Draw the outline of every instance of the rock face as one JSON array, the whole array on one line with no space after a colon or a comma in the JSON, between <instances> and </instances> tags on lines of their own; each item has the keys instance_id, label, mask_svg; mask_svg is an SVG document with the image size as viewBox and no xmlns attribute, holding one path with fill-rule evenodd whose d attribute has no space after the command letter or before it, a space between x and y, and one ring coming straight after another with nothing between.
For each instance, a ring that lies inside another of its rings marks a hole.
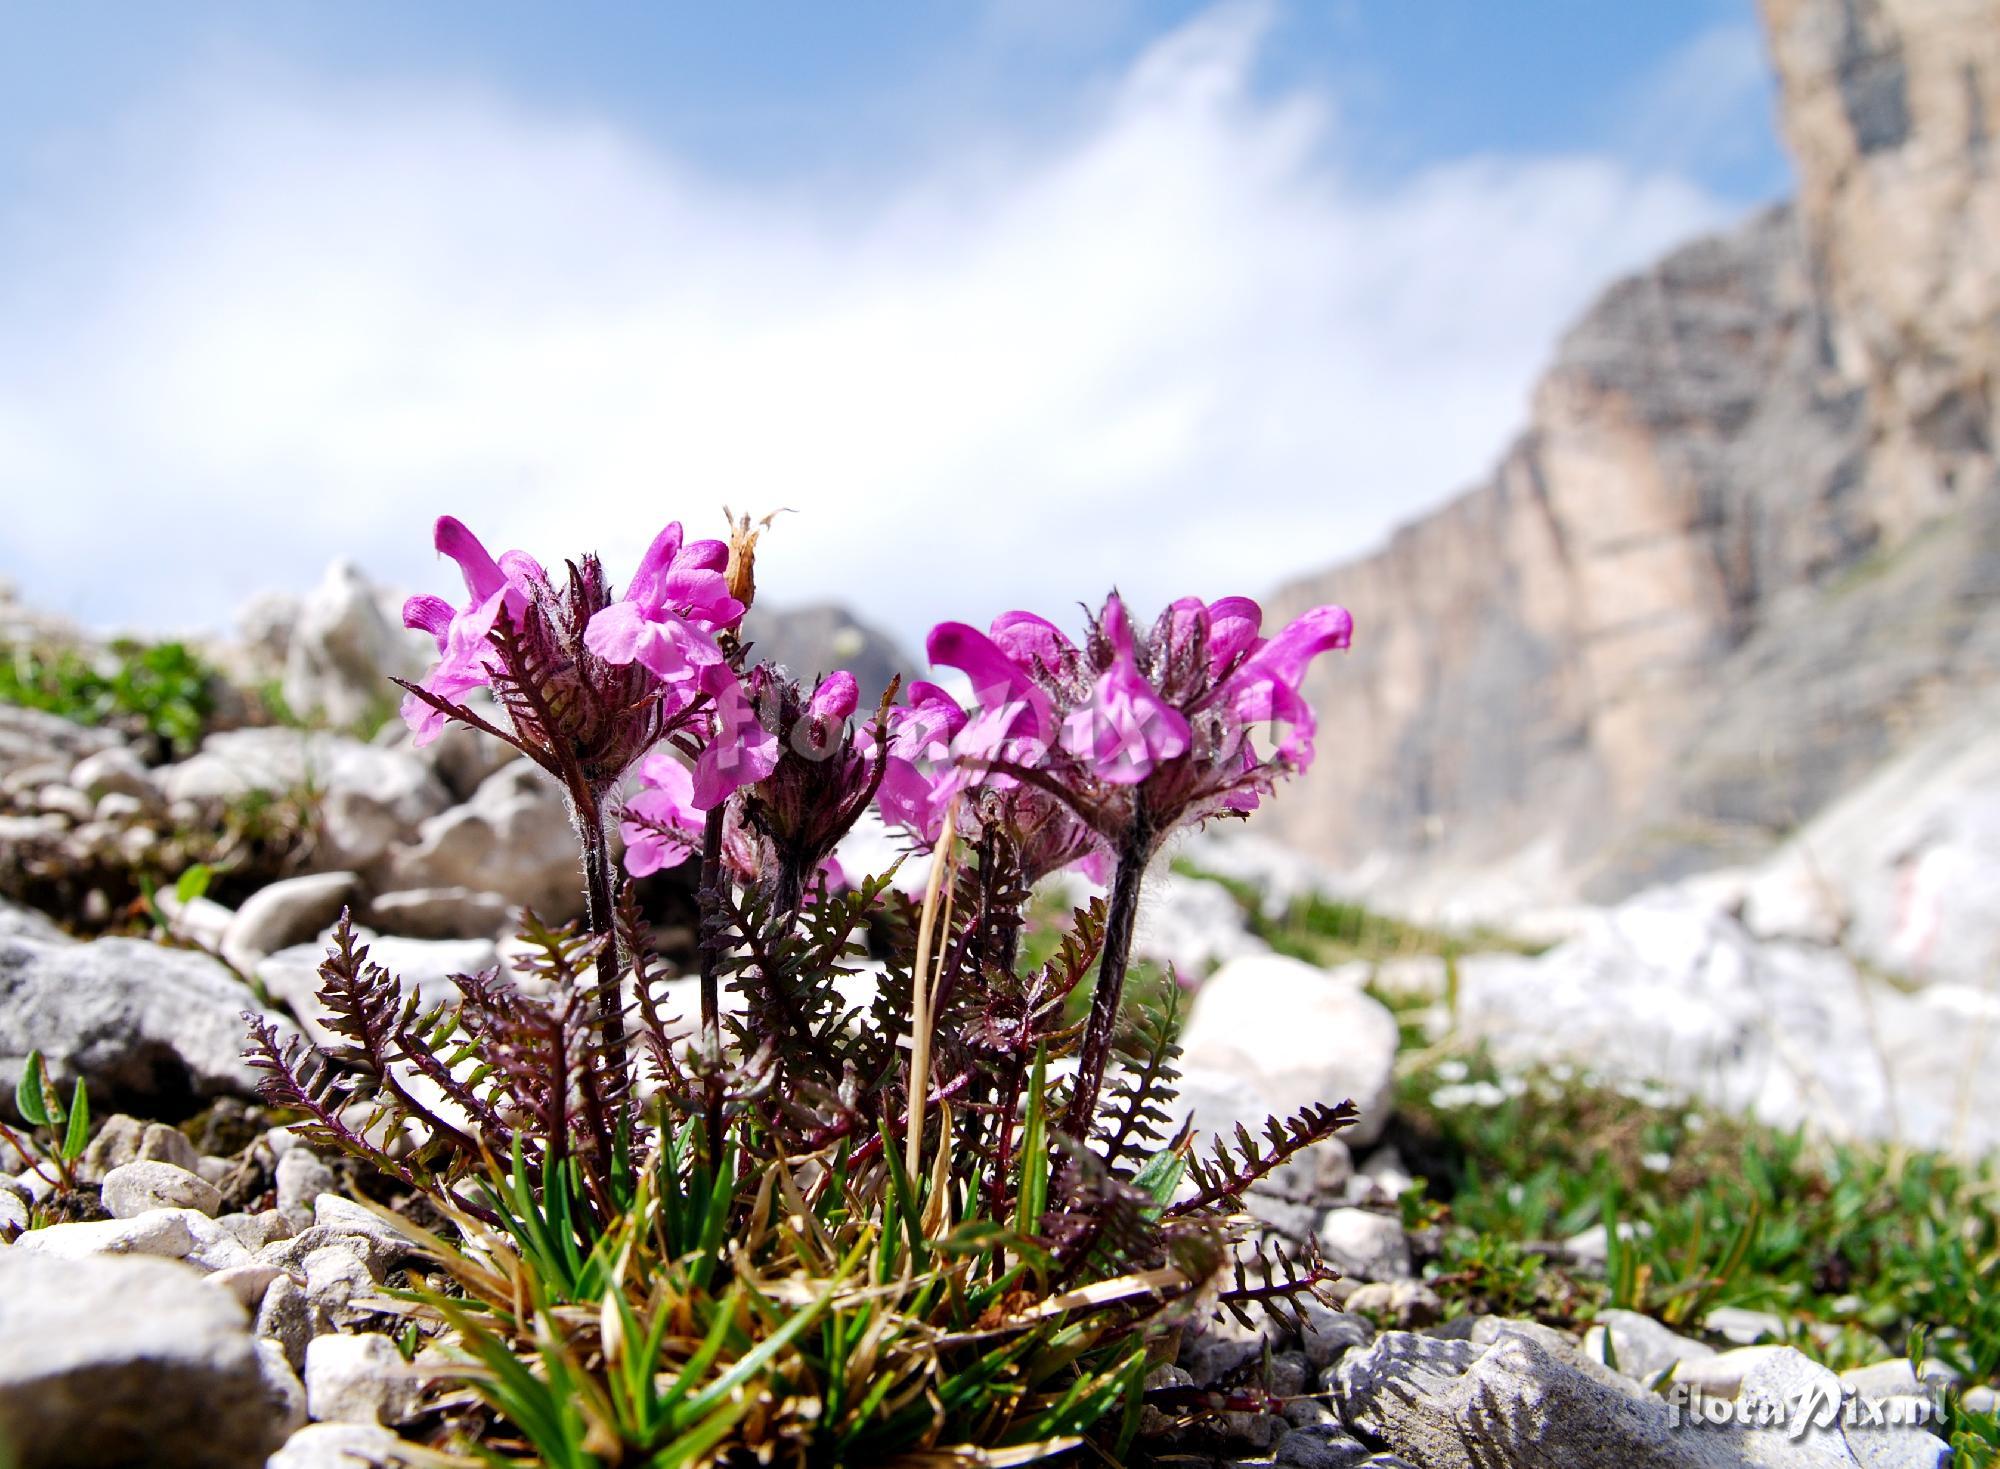
<instances>
[{"instance_id":1,"label":"rock face","mask_svg":"<svg viewBox=\"0 0 2000 1469\"><path fill-rule=\"evenodd\" d=\"M242 1306L179 1264L143 1258L64 1260L18 1250L0 1250L0 1434L22 1469L77 1465L253 1469L282 1441L283 1417L267 1397Z\"/></svg>"},{"instance_id":2,"label":"rock face","mask_svg":"<svg viewBox=\"0 0 2000 1469\"><path fill-rule=\"evenodd\" d=\"M1416 906L1439 906L1465 872L1509 866L1537 891L1605 895L1761 851L1879 764L1965 690L2000 683L2000 495L1995 492L1991 382L2000 340L2000 177L1988 165L1987 119L2000 104L2000 12L1990 0L1765 0L1802 197L1614 286L1564 340L1534 399L1531 424L1483 486L1401 532L1380 553L1285 589L1274 612L1337 599L1358 615L1354 653L1320 663L1306 692L1341 732L1341 750L1266 818L1273 833L1351 865L1373 853L1378 881Z\"/></svg>"}]
</instances>

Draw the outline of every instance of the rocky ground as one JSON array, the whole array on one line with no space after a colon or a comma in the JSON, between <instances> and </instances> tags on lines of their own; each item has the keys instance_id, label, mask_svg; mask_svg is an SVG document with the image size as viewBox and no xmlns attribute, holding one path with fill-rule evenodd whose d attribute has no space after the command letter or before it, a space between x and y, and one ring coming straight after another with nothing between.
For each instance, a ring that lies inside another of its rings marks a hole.
<instances>
[{"instance_id":1,"label":"rocky ground","mask_svg":"<svg viewBox=\"0 0 2000 1469\"><path fill-rule=\"evenodd\" d=\"M422 984L502 959L515 907L567 918L576 906L576 861L559 796L534 770L456 734L418 752L389 724L378 737L286 726L220 728L179 753L142 730L89 727L46 712L0 704L0 878L25 901L0 901L0 1079L9 1097L32 1050L62 1091L81 1078L100 1119L71 1186L0 1144L0 1418L23 1464L385 1465L442 1436L465 1400L433 1389L390 1295L421 1263L406 1225L362 1200L371 1186L316 1155L252 1101L256 1077L240 1057L245 1009L316 1033L315 969L330 924L351 910L385 965ZM1885 1414L1928 1400L1908 1363L1886 1360L1840 1378L1788 1345L1729 1346L1719 1312L1691 1337L1618 1311L1568 1330L1461 1309L1433 1288L1438 1240L1401 1206L1413 1180L1390 1143L1399 1052L1409 1023L1459 1027L1526 1061L1564 1054L1762 1112L1986 1148L1996 1115L1990 1068L1962 1084L1938 1060L1894 1071L1881 1038L1923 1038L1965 1002L1951 982L1875 994L1873 1022L1856 1021L1846 995L1878 981L1828 934L1758 939L1740 916L1763 900L1741 886L1673 890L1568 919L1571 937L1536 956L1497 942L1492 952L1318 965L1273 952L1243 894L1281 909L1313 890L1311 870L1252 843L1194 843L1150 895L1140 947L1201 984L1184 1032L1185 1106L1203 1128L1225 1130L1326 1098L1354 1097L1361 1123L1256 1198L1259 1231L1297 1245L1312 1236L1344 1277L1297 1322L1191 1330L1154 1380L1147 1452L1164 1461L1341 1465L1938 1465L1947 1450L1923 1427L1852 1423L1801 1434L1759 1405L1860 1401ZM364 709L400 646L371 588L337 569L304 608L261 625L262 657L320 720ZM1573 1269L1603 1271L1603 1230L1561 1247ZM1693 1389L1728 1423L1690 1420Z\"/></svg>"}]
</instances>

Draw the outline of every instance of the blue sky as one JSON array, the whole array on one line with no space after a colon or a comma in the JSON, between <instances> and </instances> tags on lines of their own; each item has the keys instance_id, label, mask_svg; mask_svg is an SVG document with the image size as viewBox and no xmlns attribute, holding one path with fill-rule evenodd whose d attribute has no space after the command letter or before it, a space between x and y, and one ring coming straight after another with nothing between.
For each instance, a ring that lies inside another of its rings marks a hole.
<instances>
[{"instance_id":1,"label":"blue sky","mask_svg":"<svg viewBox=\"0 0 2000 1469\"><path fill-rule=\"evenodd\" d=\"M773 595L840 596L912 637L930 619L1093 597L1115 579L1140 599L1250 589L1348 556L1471 480L1524 420L1528 388L1561 328L1608 278L1790 189L1749 0L1149 4L1014 0L942 4L279 4L0 5L0 494L11 510L0 565L34 601L101 623L213 626L263 586L300 588L339 552L400 583L435 579L422 526L444 508L546 556L596 544L615 566L670 514L707 526L720 504L797 507L772 544Z\"/></svg>"}]
</instances>

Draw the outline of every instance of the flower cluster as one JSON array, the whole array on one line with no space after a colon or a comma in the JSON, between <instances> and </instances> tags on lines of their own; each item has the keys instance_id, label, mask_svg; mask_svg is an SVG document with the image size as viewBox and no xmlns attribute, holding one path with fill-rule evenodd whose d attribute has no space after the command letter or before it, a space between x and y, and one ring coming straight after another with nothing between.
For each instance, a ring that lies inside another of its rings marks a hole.
<instances>
[{"instance_id":1,"label":"flower cluster","mask_svg":"<svg viewBox=\"0 0 2000 1469\"><path fill-rule=\"evenodd\" d=\"M922 685L896 722L895 769L884 777L884 814L926 843L937 842L947 821L963 821L1026 882L1070 861L1100 875L1108 857L1114 865L1109 928L1081 1049L1070 1126L1093 1116L1112 1047L1143 874L1161 844L1175 829L1254 810L1281 777L1304 771L1313 757L1314 717L1299 688L1314 657L1351 642L1352 618L1339 606L1316 607L1266 639L1259 605L1247 598L1177 601L1144 633L1136 629L1121 597L1112 593L1077 645L1046 619L1020 610L1001 615L985 633L961 622L940 623L927 640L931 661L968 676L977 702L970 713L933 685Z\"/></svg>"},{"instance_id":2,"label":"flower cluster","mask_svg":"<svg viewBox=\"0 0 2000 1469\"><path fill-rule=\"evenodd\" d=\"M626 869L637 877L686 861L710 811L726 809L722 855L734 875L747 884L768 877L782 905L796 908L812 873L840 876L832 852L877 794L885 770L872 729L854 724L860 693L857 681L845 670L828 675L809 691L770 665L758 665L722 697L716 723L727 735L708 746L693 772L663 751L647 758L638 769L642 788L627 801L621 832L627 844Z\"/></svg>"},{"instance_id":3,"label":"flower cluster","mask_svg":"<svg viewBox=\"0 0 2000 1469\"><path fill-rule=\"evenodd\" d=\"M705 887L729 874L770 894L775 912L798 914L813 873L829 870L836 845L870 803L923 847L937 845L951 825L998 893L1073 865L1113 887L1106 954L1083 1048L1078 1110L1088 1116L1111 1042L1140 880L1159 847L1176 829L1252 812L1282 778L1305 770L1314 756L1315 718L1299 687L1317 655L1349 646L1353 623L1342 607L1315 607L1266 638L1261 607L1249 598L1180 599L1143 630L1114 592L1074 642L1049 620L1023 610L1003 614L984 632L958 621L937 624L926 643L931 663L964 674L974 694L968 709L936 682L914 681L900 706L891 687L873 721L856 725L861 693L852 675L838 671L808 689L769 664L745 669L735 632L753 592L749 522L738 528L737 555L721 540L686 541L677 522L654 538L623 597L612 599L595 557L573 564L560 594L536 560L515 550L496 558L457 520L438 521L437 548L461 565L470 600L457 610L433 596L410 599L405 621L436 636L441 661L404 705L420 743L453 716L503 735L566 781L593 875L609 862L600 802L635 763L640 783L620 813L628 873L643 877L702 853ZM513 732L495 730L458 701L478 687L490 687ZM592 875L593 913L609 910L609 877Z\"/></svg>"},{"instance_id":4,"label":"flower cluster","mask_svg":"<svg viewBox=\"0 0 2000 1469\"><path fill-rule=\"evenodd\" d=\"M1102 876L1109 858L1148 858L1174 828L1253 811L1278 780L1310 764L1316 723L1299 687L1314 657L1350 643L1352 621L1341 607L1318 607L1264 638L1261 608L1249 598L1181 599L1142 632L1116 592L1089 621L1080 643L1032 612L1006 612L984 632L958 621L938 624L927 641L931 663L964 673L974 689L970 710L935 682L916 681L886 719L886 740L852 722L861 694L851 674L835 672L809 692L767 665L742 672L731 655L745 603L731 591L730 547L718 540L685 541L679 523L669 524L647 549L624 596L611 600L594 557L572 565L567 595L558 595L540 564L520 550L494 557L460 521L438 521L436 547L460 564L469 598L462 609L427 595L406 603L405 622L436 637L441 660L403 705L419 744L436 736L474 689L490 688L527 751L553 767L575 755L585 784L601 794L639 758L640 790L624 806L628 871L644 876L692 856L706 814L744 791L738 825L770 844L787 866L817 867L872 797L888 822L930 846L953 818L966 836L1004 836L1027 881L1073 863Z\"/></svg>"},{"instance_id":5,"label":"flower cluster","mask_svg":"<svg viewBox=\"0 0 2000 1469\"><path fill-rule=\"evenodd\" d=\"M1094 861L1103 851L1149 857L1172 830L1219 816L1242 816L1255 809L1279 778L1305 770L1314 755L1315 720L1299 688L1313 657L1350 643L1352 620L1341 607L1320 606L1265 639L1260 607L1248 598L1176 601L1145 634L1137 631L1121 598L1115 592L1092 619L1080 646L1039 615L1017 611L1001 615L985 633L960 622L940 623L927 640L932 663L961 670L971 681L977 702L969 713L934 683L913 684L907 705L893 712L892 766L883 783L882 813L926 844L933 843L954 800L978 824L1004 806L1038 850ZM1051 813L1060 810L1071 818L1066 831Z\"/></svg>"},{"instance_id":6,"label":"flower cluster","mask_svg":"<svg viewBox=\"0 0 2000 1469\"><path fill-rule=\"evenodd\" d=\"M931 662L970 680L968 703L936 681L866 691L845 671L806 683L751 657L739 625L754 596L755 523L744 517L724 545L663 529L620 594L591 555L549 570L519 550L494 556L457 520L438 521L436 544L464 573L466 602L411 598L405 620L435 637L440 659L404 705L419 742L454 720L503 739L563 784L583 859L585 924L553 928L524 913L513 968L452 977L454 996L433 1003L374 961L345 923L321 972L328 1044L283 1035L255 1016L249 1060L310 1144L340 1149L424 1200L454 1228L430 1237L449 1286L412 1294L412 1322L460 1343L492 1419L467 1420L479 1443L532 1446L536 1462L997 1462L1055 1457L1096 1429L1107 1460L1131 1432L1150 1368L1187 1322L1213 1310L1284 1309L1331 1278L1316 1249L1242 1256L1246 1191L1355 1120L1353 1105L1317 1103L1197 1154L1175 1103L1175 990L1162 1006L1120 1010L1144 871L1172 830L1249 811L1312 758L1314 725L1299 688L1314 657L1350 640L1347 613L1320 607L1265 638L1255 602L1184 600L1143 628L1114 594L1073 641L1041 616L1009 612L985 630L945 622L928 639ZM834 847L871 805L934 854L920 905L875 873L832 882ZM1070 866L1109 881L1109 895L1078 907L1051 953L1024 945L1034 882ZM656 939L637 880L699 855L692 956ZM674 985L693 966L700 1013L682 1018ZM890 1400L849 1391L872 1378L898 1385ZM613 821L625 841L625 881L613 870Z\"/></svg>"}]
</instances>

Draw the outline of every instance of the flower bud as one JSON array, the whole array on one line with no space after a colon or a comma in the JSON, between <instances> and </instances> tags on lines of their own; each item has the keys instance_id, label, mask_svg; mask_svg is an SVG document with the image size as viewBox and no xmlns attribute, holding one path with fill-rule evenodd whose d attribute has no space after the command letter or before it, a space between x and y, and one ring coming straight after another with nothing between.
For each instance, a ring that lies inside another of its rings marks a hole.
<instances>
[{"instance_id":1,"label":"flower bud","mask_svg":"<svg viewBox=\"0 0 2000 1469\"><path fill-rule=\"evenodd\" d=\"M747 513L738 518L725 506L724 513L729 526L729 557L726 575L726 587L729 595L737 600L746 610L753 604L755 592L755 552L760 536L784 510L773 511L755 523Z\"/></svg>"}]
</instances>

